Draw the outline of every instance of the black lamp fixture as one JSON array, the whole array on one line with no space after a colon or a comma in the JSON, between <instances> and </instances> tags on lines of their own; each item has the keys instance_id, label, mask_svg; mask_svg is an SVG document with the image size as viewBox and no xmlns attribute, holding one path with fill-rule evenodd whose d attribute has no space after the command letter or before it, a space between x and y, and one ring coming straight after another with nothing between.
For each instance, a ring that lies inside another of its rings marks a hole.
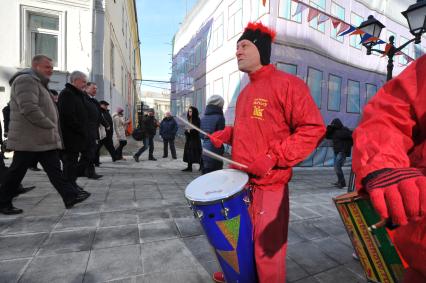
<instances>
[{"instance_id":1,"label":"black lamp fixture","mask_svg":"<svg viewBox=\"0 0 426 283\"><path fill-rule=\"evenodd\" d=\"M379 38L382 30L385 26L379 21L371 15L370 15L366 21L362 22L358 28L359 29L363 31L363 32L371 35L376 38ZM375 41L369 41L371 42L362 43L367 49L367 55L370 55L372 47L377 44ZM362 40L363 35L360 35L360 36Z\"/></svg>"},{"instance_id":2,"label":"black lamp fixture","mask_svg":"<svg viewBox=\"0 0 426 283\"><path fill-rule=\"evenodd\" d=\"M403 15L407 20L410 30L410 31L415 37L415 44L417 44L421 42L421 36L425 31L426 33L426 1L422 0L416 0L418 1L414 4L410 5L406 11L402 12Z\"/></svg>"}]
</instances>

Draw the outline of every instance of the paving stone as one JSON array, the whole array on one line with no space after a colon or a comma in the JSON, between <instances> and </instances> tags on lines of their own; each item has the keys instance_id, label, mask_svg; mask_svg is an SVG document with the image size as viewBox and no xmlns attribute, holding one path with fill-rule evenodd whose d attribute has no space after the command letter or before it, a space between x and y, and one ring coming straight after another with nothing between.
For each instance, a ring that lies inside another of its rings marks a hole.
<instances>
[{"instance_id":1,"label":"paving stone","mask_svg":"<svg viewBox=\"0 0 426 283\"><path fill-rule=\"evenodd\" d=\"M211 275L206 272L203 268L198 268L194 270L175 270L167 272L150 273L143 276L137 277L137 282L150 283L163 283L167 282L182 283L191 283L212 282Z\"/></svg>"},{"instance_id":2,"label":"paving stone","mask_svg":"<svg viewBox=\"0 0 426 283\"><path fill-rule=\"evenodd\" d=\"M169 219L171 219L170 213L169 209L161 208L149 208L137 211L138 215L139 223L150 223L164 220Z\"/></svg>"},{"instance_id":3,"label":"paving stone","mask_svg":"<svg viewBox=\"0 0 426 283\"><path fill-rule=\"evenodd\" d=\"M137 205L139 210L152 209L164 208L163 207L163 200L161 199L142 199L144 200L140 200L136 201Z\"/></svg>"},{"instance_id":4,"label":"paving stone","mask_svg":"<svg viewBox=\"0 0 426 283\"><path fill-rule=\"evenodd\" d=\"M37 255L47 255L69 253L71 252L86 251L90 250L93 240L95 233L95 229L85 230L76 230L60 232L51 233L48 239L44 242L39 251Z\"/></svg>"},{"instance_id":5,"label":"paving stone","mask_svg":"<svg viewBox=\"0 0 426 283\"><path fill-rule=\"evenodd\" d=\"M100 214L96 213L96 214L87 214L79 215L81 214L71 215L65 215L61 220L56 226L55 229L56 231L63 230L73 230L79 228L83 228L88 227L90 228L97 227L99 223L100 219Z\"/></svg>"},{"instance_id":6,"label":"paving stone","mask_svg":"<svg viewBox=\"0 0 426 283\"><path fill-rule=\"evenodd\" d=\"M340 242L335 240L334 238L328 237L330 238L325 238L321 239L313 240L313 243L322 251L330 257L341 264L353 261L352 255L353 249L352 249Z\"/></svg>"},{"instance_id":7,"label":"paving stone","mask_svg":"<svg viewBox=\"0 0 426 283\"><path fill-rule=\"evenodd\" d=\"M196 236L205 234L204 233L204 232L201 225L199 220L194 218L176 218L175 221L176 224L180 234L183 237Z\"/></svg>"},{"instance_id":8,"label":"paving stone","mask_svg":"<svg viewBox=\"0 0 426 283\"><path fill-rule=\"evenodd\" d=\"M316 277L310 276L296 281L293 282L302 283L322 283L315 278Z\"/></svg>"},{"instance_id":9,"label":"paving stone","mask_svg":"<svg viewBox=\"0 0 426 283\"><path fill-rule=\"evenodd\" d=\"M101 214L100 227L106 227L117 226L134 224L138 224L138 218L137 211L135 210L125 210L127 211L110 212Z\"/></svg>"},{"instance_id":10,"label":"paving stone","mask_svg":"<svg viewBox=\"0 0 426 283\"><path fill-rule=\"evenodd\" d=\"M175 218L194 218L194 215L192 210L187 206L182 206L180 207L175 207L170 209L172 217Z\"/></svg>"},{"instance_id":11,"label":"paving stone","mask_svg":"<svg viewBox=\"0 0 426 283\"><path fill-rule=\"evenodd\" d=\"M316 246L311 243L305 242L288 246L288 251L287 255L311 275L327 270L338 265L338 263L319 250Z\"/></svg>"},{"instance_id":12,"label":"paving stone","mask_svg":"<svg viewBox=\"0 0 426 283\"><path fill-rule=\"evenodd\" d=\"M293 260L287 257L286 262L286 280L289 282L293 282L295 281L306 277L310 275L309 274Z\"/></svg>"},{"instance_id":13,"label":"paving stone","mask_svg":"<svg viewBox=\"0 0 426 283\"><path fill-rule=\"evenodd\" d=\"M104 205L101 210L102 212L121 211L125 210L129 210L137 208L137 204L133 201L112 200L111 200L106 202L105 201Z\"/></svg>"},{"instance_id":14,"label":"paving stone","mask_svg":"<svg viewBox=\"0 0 426 283\"><path fill-rule=\"evenodd\" d=\"M6 229L4 230L2 234L17 234L28 233L43 232L47 232L51 231L59 219L59 216L41 216L39 217L23 217L17 220Z\"/></svg>"},{"instance_id":15,"label":"paving stone","mask_svg":"<svg viewBox=\"0 0 426 283\"><path fill-rule=\"evenodd\" d=\"M137 225L131 225L127 226L121 226L106 228L99 228L96 233L93 245L93 249L97 249L118 246L139 244L139 231Z\"/></svg>"},{"instance_id":16,"label":"paving stone","mask_svg":"<svg viewBox=\"0 0 426 283\"><path fill-rule=\"evenodd\" d=\"M166 271L171 271L183 269L197 268L197 261L195 258L187 248L181 239L173 239L173 240L153 242L151 243L141 244L141 250L142 258L144 269L144 274Z\"/></svg>"},{"instance_id":17,"label":"paving stone","mask_svg":"<svg viewBox=\"0 0 426 283\"><path fill-rule=\"evenodd\" d=\"M108 202L117 201L130 201L135 199L135 195L134 190L126 190L122 191L111 191L108 193L107 200Z\"/></svg>"},{"instance_id":18,"label":"paving stone","mask_svg":"<svg viewBox=\"0 0 426 283\"><path fill-rule=\"evenodd\" d=\"M292 225L292 228L297 235L307 240L311 240L320 238L324 238L328 236L328 234L314 226L312 223L308 222L302 222L296 225Z\"/></svg>"},{"instance_id":19,"label":"paving stone","mask_svg":"<svg viewBox=\"0 0 426 283\"><path fill-rule=\"evenodd\" d=\"M179 235L179 233L174 222L171 220L164 220L153 223L139 224L140 238L141 243L145 243L153 241L157 241L161 240L177 238Z\"/></svg>"},{"instance_id":20,"label":"paving stone","mask_svg":"<svg viewBox=\"0 0 426 283\"><path fill-rule=\"evenodd\" d=\"M15 259L19 258L30 257L34 255L39 248L42 243L47 237L48 233L40 233L36 234L13 235L5 236L0 236L0 260L9 259Z\"/></svg>"},{"instance_id":21,"label":"paving stone","mask_svg":"<svg viewBox=\"0 0 426 283\"><path fill-rule=\"evenodd\" d=\"M192 254L199 262L206 262L213 261L217 260L215 253L213 249L207 239L206 236L202 235L203 236L190 237L184 238L183 241L187 248Z\"/></svg>"},{"instance_id":22,"label":"paving stone","mask_svg":"<svg viewBox=\"0 0 426 283\"><path fill-rule=\"evenodd\" d=\"M162 199L162 195L158 189L156 188L151 188L148 190L135 190L135 199L138 201L148 199Z\"/></svg>"},{"instance_id":23,"label":"paving stone","mask_svg":"<svg viewBox=\"0 0 426 283\"><path fill-rule=\"evenodd\" d=\"M73 283L82 282L87 263L89 256L89 252L78 252L74 253L70 253L50 256L41 256L34 258L30 265L26 270L20 282L42 283L51 282L66 282Z\"/></svg>"},{"instance_id":24,"label":"paving stone","mask_svg":"<svg viewBox=\"0 0 426 283\"><path fill-rule=\"evenodd\" d=\"M338 266L338 267L331 269L321 273L314 276L317 279L322 283L333 283L337 282L354 283L367 282L365 279L361 278L354 274L343 266Z\"/></svg>"},{"instance_id":25,"label":"paving stone","mask_svg":"<svg viewBox=\"0 0 426 283\"><path fill-rule=\"evenodd\" d=\"M0 282L17 282L19 278L22 274L27 265L30 261L30 259L20 259L16 260L12 260L0 261Z\"/></svg>"},{"instance_id":26,"label":"paving stone","mask_svg":"<svg viewBox=\"0 0 426 283\"><path fill-rule=\"evenodd\" d=\"M143 272L140 250L140 245L129 245L96 250L92 250L84 279L84 282L99 282L122 278L140 274L144 273Z\"/></svg>"}]
</instances>

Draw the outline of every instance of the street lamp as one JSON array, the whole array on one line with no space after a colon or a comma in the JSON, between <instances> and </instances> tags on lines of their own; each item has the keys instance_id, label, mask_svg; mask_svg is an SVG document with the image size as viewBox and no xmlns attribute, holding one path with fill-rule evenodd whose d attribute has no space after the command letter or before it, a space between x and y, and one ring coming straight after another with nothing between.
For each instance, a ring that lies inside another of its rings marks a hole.
<instances>
[{"instance_id":1,"label":"street lamp","mask_svg":"<svg viewBox=\"0 0 426 283\"><path fill-rule=\"evenodd\" d=\"M399 47L395 47L394 43L395 37L390 35L388 49L386 54L388 58L387 73L387 81L392 80L393 64L393 56L402 50L413 41L416 45L421 42L421 36L426 30L426 1L422 0L417 0L417 3L410 6L407 10L402 13L407 20L411 32L415 37ZM367 20L361 23L358 29L375 37L379 38L381 31L385 26L371 15L370 15ZM385 51L377 49L373 49L373 46L377 45L376 41L374 41L361 43L367 50L367 55L371 55L372 51L385 55ZM361 39L364 36L360 35Z\"/></svg>"}]
</instances>

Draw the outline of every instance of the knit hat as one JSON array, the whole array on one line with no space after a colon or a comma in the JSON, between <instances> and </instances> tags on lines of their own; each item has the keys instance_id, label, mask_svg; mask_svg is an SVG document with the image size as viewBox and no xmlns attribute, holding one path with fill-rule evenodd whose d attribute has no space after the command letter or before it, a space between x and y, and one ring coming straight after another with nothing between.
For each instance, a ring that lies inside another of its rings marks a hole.
<instances>
[{"instance_id":1,"label":"knit hat","mask_svg":"<svg viewBox=\"0 0 426 283\"><path fill-rule=\"evenodd\" d=\"M125 110L121 107L117 107L116 112L119 113L123 112Z\"/></svg>"},{"instance_id":2,"label":"knit hat","mask_svg":"<svg viewBox=\"0 0 426 283\"><path fill-rule=\"evenodd\" d=\"M224 104L224 98L223 100L222 96L218 95L213 95L208 99L207 104L208 105L213 105L217 106L221 108L223 108Z\"/></svg>"},{"instance_id":3,"label":"knit hat","mask_svg":"<svg viewBox=\"0 0 426 283\"><path fill-rule=\"evenodd\" d=\"M102 105L104 105L108 106L109 104L107 101L103 100L102 99L99 103Z\"/></svg>"},{"instance_id":4,"label":"knit hat","mask_svg":"<svg viewBox=\"0 0 426 283\"><path fill-rule=\"evenodd\" d=\"M238 40L238 42L242 40L248 40L252 42L257 48L259 52L260 56L261 64L263 65L267 65L270 63L271 51L271 45L275 38L276 32L263 25L262 22L256 23L249 22L242 35Z\"/></svg>"}]
</instances>

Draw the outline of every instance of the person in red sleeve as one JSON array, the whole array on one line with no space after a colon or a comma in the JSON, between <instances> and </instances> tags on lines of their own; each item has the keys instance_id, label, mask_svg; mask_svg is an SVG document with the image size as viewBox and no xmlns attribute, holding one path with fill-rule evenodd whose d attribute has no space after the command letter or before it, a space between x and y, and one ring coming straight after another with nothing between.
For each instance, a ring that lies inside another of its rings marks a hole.
<instances>
[{"instance_id":1,"label":"person in red sleeve","mask_svg":"<svg viewBox=\"0 0 426 283\"><path fill-rule=\"evenodd\" d=\"M409 267L404 275L404 282L426 282L426 136L426 57L424 56L414 62L402 72L399 76L385 84L365 107L362 119L354 134L353 169L357 177L357 191L368 193L375 209L383 219L389 219L394 224L399 225L394 234L394 242L404 260L408 263Z\"/></svg>"},{"instance_id":2,"label":"person in red sleeve","mask_svg":"<svg viewBox=\"0 0 426 283\"><path fill-rule=\"evenodd\" d=\"M214 146L219 147L224 143L232 145L232 159L236 161L249 166L245 171L249 172L252 189L252 197L251 214L253 226L255 257L258 278L261 283L278 283L285 282L286 278L285 268L289 214L288 184L292 175L292 167L303 160L314 150L325 134L325 127L320 113L310 94L307 85L297 77L278 70L270 62L271 46L275 33L260 23L249 23L244 32L238 41L236 54L239 70L248 74L250 81L240 94L237 101L234 126L227 126L224 130L215 132L209 136ZM224 282L224 275L217 271L212 278L217 282Z\"/></svg>"}]
</instances>

